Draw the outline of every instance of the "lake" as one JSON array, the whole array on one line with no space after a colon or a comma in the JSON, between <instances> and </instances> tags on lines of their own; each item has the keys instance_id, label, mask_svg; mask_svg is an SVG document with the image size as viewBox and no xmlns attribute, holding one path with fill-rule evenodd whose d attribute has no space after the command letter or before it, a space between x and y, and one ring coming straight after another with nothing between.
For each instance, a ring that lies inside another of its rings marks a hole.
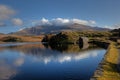
<instances>
[{"instance_id":1,"label":"lake","mask_svg":"<svg viewBox=\"0 0 120 80\"><path fill-rule=\"evenodd\" d=\"M105 49L99 48L95 46L90 46L87 48L81 48L80 46L76 45L63 45L65 46L60 45L54 46L55 45L50 46L46 44L43 45L42 43L11 43L9 44L0 44L0 80L90 80L90 79L93 75L98 65L104 56L104 55L106 51Z\"/></svg>"}]
</instances>

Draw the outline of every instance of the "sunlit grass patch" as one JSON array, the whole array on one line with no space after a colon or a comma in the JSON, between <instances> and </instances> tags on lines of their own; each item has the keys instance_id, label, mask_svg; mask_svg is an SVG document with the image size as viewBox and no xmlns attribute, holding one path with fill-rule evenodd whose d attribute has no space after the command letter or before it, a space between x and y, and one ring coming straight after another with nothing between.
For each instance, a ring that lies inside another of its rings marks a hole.
<instances>
[{"instance_id":1,"label":"sunlit grass patch","mask_svg":"<svg viewBox=\"0 0 120 80\"><path fill-rule=\"evenodd\" d=\"M118 64L119 52L116 46L112 43L111 43L109 47L106 55L105 56L105 61L115 64Z\"/></svg>"},{"instance_id":2,"label":"sunlit grass patch","mask_svg":"<svg viewBox=\"0 0 120 80\"><path fill-rule=\"evenodd\" d=\"M100 65L101 65L102 73L102 75L98 77L95 78L98 80L120 80L120 73L118 69L119 59L119 52L117 48L114 43L112 43L110 44L105 56L103 61L102 61Z\"/></svg>"}]
</instances>

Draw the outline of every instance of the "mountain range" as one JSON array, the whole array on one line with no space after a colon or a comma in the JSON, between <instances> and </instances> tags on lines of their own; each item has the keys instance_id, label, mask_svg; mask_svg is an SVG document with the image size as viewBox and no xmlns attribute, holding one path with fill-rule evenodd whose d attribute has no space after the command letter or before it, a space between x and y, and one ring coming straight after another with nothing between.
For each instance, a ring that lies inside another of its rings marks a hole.
<instances>
[{"instance_id":1,"label":"mountain range","mask_svg":"<svg viewBox=\"0 0 120 80\"><path fill-rule=\"evenodd\" d=\"M19 31L10 33L10 34L23 35L34 35L47 34L51 34L49 33L53 34L58 33L62 31L108 31L111 29L106 28L94 27L86 25L80 24L74 23L76 24L68 25L60 25L62 26L58 25L60 26L50 25L40 25L29 28L27 28L20 30Z\"/></svg>"}]
</instances>

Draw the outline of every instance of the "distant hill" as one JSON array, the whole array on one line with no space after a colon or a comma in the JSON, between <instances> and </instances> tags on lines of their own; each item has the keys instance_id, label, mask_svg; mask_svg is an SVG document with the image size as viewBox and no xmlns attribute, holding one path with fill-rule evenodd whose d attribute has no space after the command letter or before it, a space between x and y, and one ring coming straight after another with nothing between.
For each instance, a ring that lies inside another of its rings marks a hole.
<instances>
[{"instance_id":1,"label":"distant hill","mask_svg":"<svg viewBox=\"0 0 120 80\"><path fill-rule=\"evenodd\" d=\"M112 32L120 32L120 27L119 29L114 29L110 31Z\"/></svg>"},{"instance_id":2,"label":"distant hill","mask_svg":"<svg viewBox=\"0 0 120 80\"><path fill-rule=\"evenodd\" d=\"M114 36L120 37L120 28L118 29L111 30L111 32L113 35Z\"/></svg>"},{"instance_id":3,"label":"distant hill","mask_svg":"<svg viewBox=\"0 0 120 80\"><path fill-rule=\"evenodd\" d=\"M0 33L0 35L4 35L4 33Z\"/></svg>"},{"instance_id":4,"label":"distant hill","mask_svg":"<svg viewBox=\"0 0 120 80\"><path fill-rule=\"evenodd\" d=\"M54 33L58 33L62 31L108 31L111 29L97 27L87 26L89 25L75 24L77 23L70 25L58 26L52 25L48 25L44 26L46 25L42 26L37 26L29 28L26 28L17 32L11 33L10 34L25 35L36 35L45 34Z\"/></svg>"}]
</instances>

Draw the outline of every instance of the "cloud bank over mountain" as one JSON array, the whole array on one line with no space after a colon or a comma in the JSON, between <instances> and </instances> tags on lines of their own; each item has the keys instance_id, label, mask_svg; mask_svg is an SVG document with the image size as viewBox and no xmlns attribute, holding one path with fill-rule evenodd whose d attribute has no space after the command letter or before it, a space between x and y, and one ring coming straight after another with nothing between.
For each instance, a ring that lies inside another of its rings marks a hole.
<instances>
[{"instance_id":1,"label":"cloud bank over mountain","mask_svg":"<svg viewBox=\"0 0 120 80\"><path fill-rule=\"evenodd\" d=\"M58 26L71 25L76 23L77 24L90 25L95 25L96 23L96 21L92 20L85 20L73 18L74 19L60 18L56 18L49 20L45 18L40 19L42 20L33 21L32 24L33 25L51 25Z\"/></svg>"}]
</instances>

